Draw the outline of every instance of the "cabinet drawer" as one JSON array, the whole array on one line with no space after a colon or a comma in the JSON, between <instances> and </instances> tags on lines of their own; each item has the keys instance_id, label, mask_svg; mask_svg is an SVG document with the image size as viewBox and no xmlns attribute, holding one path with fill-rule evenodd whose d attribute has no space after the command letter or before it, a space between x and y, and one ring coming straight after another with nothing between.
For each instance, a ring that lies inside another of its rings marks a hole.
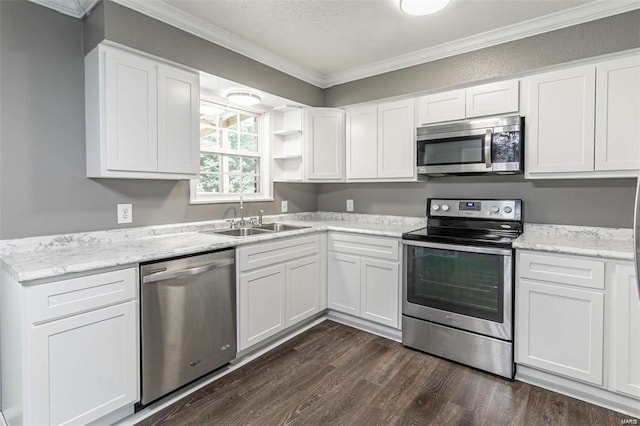
<instances>
[{"instance_id":1,"label":"cabinet drawer","mask_svg":"<svg viewBox=\"0 0 640 426\"><path fill-rule=\"evenodd\" d=\"M385 259L392 260L399 260L399 240L391 238L374 237L337 233L330 233L328 245L329 250L337 252L342 252L354 255L358 255Z\"/></svg>"},{"instance_id":2,"label":"cabinet drawer","mask_svg":"<svg viewBox=\"0 0 640 426\"><path fill-rule=\"evenodd\" d=\"M133 299L136 297L137 271L136 267L121 270L108 272L48 283L29 287L29 295L30 315L31 323L37 323L78 313Z\"/></svg>"},{"instance_id":3,"label":"cabinet drawer","mask_svg":"<svg viewBox=\"0 0 640 426\"><path fill-rule=\"evenodd\" d=\"M298 258L314 255L319 253L319 239L317 235L314 236L294 238L267 243L261 243L245 247L240 247L238 251L239 271L245 271L261 267L269 266Z\"/></svg>"},{"instance_id":4,"label":"cabinet drawer","mask_svg":"<svg viewBox=\"0 0 640 426\"><path fill-rule=\"evenodd\" d=\"M579 286L597 289L604 289L605 269L605 262L599 260L583 258L582 257L556 254L552 255L527 252L520 252L518 256L518 273L519 277Z\"/></svg>"}]
</instances>

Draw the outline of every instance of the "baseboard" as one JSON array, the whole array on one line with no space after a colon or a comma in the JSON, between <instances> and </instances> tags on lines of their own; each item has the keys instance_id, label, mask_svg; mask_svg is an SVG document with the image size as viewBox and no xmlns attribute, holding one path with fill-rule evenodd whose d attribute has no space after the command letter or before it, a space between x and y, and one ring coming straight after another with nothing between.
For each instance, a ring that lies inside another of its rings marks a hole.
<instances>
[{"instance_id":1,"label":"baseboard","mask_svg":"<svg viewBox=\"0 0 640 426\"><path fill-rule=\"evenodd\" d=\"M334 311L328 310L326 316L326 318L341 324L353 327L366 332L384 337L388 339L400 342L402 341L402 331L397 329L367 321L360 318Z\"/></svg>"},{"instance_id":2,"label":"baseboard","mask_svg":"<svg viewBox=\"0 0 640 426\"><path fill-rule=\"evenodd\" d=\"M517 366L515 379L536 386L571 397L628 415L640 418L640 401L636 399L612 392L586 384L529 367L518 364Z\"/></svg>"}]
</instances>

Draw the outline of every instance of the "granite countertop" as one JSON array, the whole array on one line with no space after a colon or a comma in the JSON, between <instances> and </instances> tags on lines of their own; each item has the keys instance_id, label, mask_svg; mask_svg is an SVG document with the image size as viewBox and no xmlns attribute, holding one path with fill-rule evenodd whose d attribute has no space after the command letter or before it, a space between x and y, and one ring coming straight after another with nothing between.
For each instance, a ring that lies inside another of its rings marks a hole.
<instances>
[{"instance_id":1,"label":"granite countertop","mask_svg":"<svg viewBox=\"0 0 640 426\"><path fill-rule=\"evenodd\" d=\"M399 238L405 232L426 226L426 218L321 212L265 216L265 222L282 222L309 227L304 229L262 234L240 238L204 233L199 232L229 227L223 220L133 228L7 240L0 241L0 258L3 268L11 277L23 283L53 278L66 274L86 272L98 269L128 265L170 257L226 248L270 240L325 231L338 231Z\"/></svg>"},{"instance_id":2,"label":"granite countertop","mask_svg":"<svg viewBox=\"0 0 640 426\"><path fill-rule=\"evenodd\" d=\"M605 228L559 225L525 224L524 233L514 242L513 247L517 249L524 249L603 258L628 261L633 261L634 257L633 230L625 228Z\"/></svg>"}]
</instances>

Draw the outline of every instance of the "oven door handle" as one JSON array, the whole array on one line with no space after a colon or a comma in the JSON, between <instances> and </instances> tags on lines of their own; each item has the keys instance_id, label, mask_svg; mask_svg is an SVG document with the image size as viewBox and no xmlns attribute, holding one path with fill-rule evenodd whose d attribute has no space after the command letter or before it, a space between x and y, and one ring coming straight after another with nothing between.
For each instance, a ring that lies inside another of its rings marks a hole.
<instances>
[{"instance_id":1,"label":"oven door handle","mask_svg":"<svg viewBox=\"0 0 640 426\"><path fill-rule=\"evenodd\" d=\"M419 241L402 240L402 244L409 246L414 246L437 249L465 252L484 254L507 256L512 256L512 250L508 249L495 248L478 246L472 246L452 244L433 243L417 242Z\"/></svg>"}]
</instances>

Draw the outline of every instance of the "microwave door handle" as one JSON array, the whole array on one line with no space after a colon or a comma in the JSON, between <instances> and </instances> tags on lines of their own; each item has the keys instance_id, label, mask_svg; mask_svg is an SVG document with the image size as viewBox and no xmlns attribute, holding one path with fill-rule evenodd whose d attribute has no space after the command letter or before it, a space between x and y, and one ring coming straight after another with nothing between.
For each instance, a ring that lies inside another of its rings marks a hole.
<instances>
[{"instance_id":1,"label":"microwave door handle","mask_svg":"<svg viewBox=\"0 0 640 426\"><path fill-rule=\"evenodd\" d=\"M492 163L491 159L492 151L491 153L492 147L492 131L491 129L487 129L484 138L484 150L485 164L488 169L492 167Z\"/></svg>"}]
</instances>

